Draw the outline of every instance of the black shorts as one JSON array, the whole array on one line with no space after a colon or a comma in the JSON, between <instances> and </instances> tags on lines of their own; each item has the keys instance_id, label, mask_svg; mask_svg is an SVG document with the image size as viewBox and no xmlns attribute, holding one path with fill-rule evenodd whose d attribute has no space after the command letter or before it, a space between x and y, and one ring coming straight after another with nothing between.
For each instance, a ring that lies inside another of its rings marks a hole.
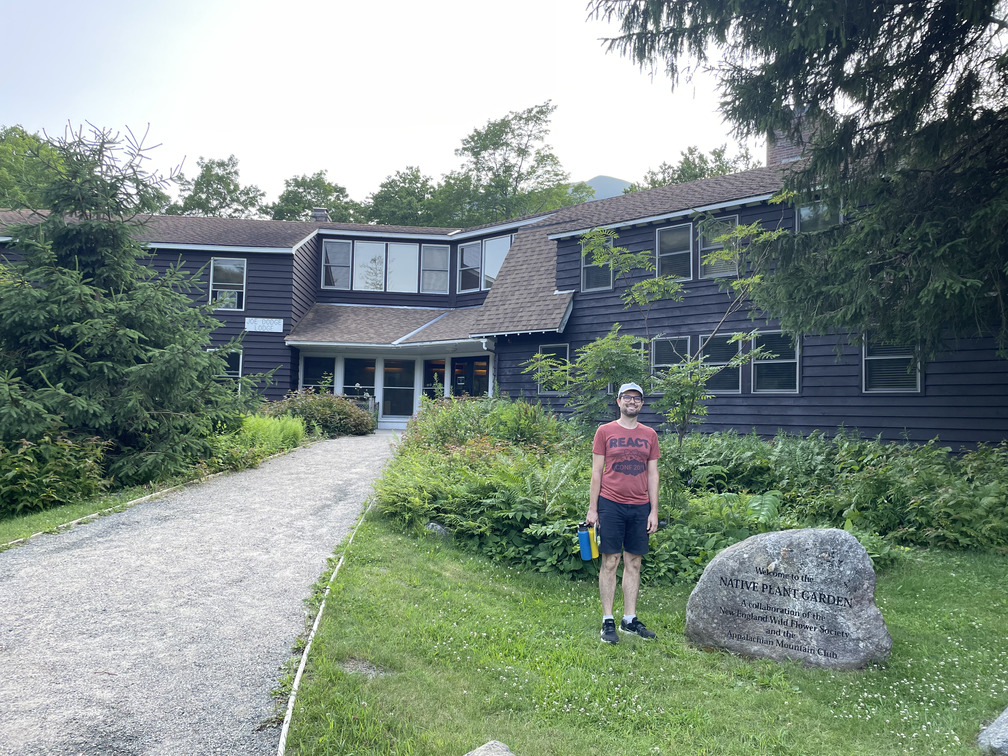
<instances>
[{"instance_id":1,"label":"black shorts","mask_svg":"<svg viewBox=\"0 0 1008 756\"><path fill-rule=\"evenodd\" d=\"M647 554L649 549L647 527L647 523L651 508L649 504L634 505L621 503L599 496L598 505L600 552L604 554L616 554L625 551L631 554L642 555Z\"/></svg>"}]
</instances>

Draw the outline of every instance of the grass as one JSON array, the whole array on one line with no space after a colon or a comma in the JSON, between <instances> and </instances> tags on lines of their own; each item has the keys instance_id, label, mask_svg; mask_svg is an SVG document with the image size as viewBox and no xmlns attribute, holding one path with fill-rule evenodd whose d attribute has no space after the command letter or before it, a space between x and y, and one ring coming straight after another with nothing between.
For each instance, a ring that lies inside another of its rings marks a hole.
<instances>
[{"instance_id":1,"label":"grass","mask_svg":"<svg viewBox=\"0 0 1008 756\"><path fill-rule=\"evenodd\" d=\"M682 627L690 586L643 587L639 613L659 635L653 643L626 636L616 647L599 643L600 609L595 582L567 580L498 566L433 536L419 539L394 532L386 521L370 515L361 526L330 596L298 697L288 744L288 754L461 754L497 738L519 754L687 753L692 754L974 754L978 729L1008 705L1008 562L993 555L914 550L905 563L879 575L877 599L895 642L888 664L859 672L832 672L699 651L685 644Z\"/></svg>"}]
</instances>

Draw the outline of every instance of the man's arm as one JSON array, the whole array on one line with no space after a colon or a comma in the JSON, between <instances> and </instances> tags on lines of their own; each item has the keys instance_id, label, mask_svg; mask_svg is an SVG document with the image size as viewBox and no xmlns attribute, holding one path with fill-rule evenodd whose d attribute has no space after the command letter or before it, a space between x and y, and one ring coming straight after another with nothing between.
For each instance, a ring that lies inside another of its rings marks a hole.
<instances>
[{"instance_id":1,"label":"man's arm","mask_svg":"<svg viewBox=\"0 0 1008 756\"><path fill-rule=\"evenodd\" d=\"M659 478L658 463L657 459L652 459L647 462L648 492L651 509L648 519L647 530L649 534L657 532L658 523L658 504Z\"/></svg>"},{"instance_id":2,"label":"man's arm","mask_svg":"<svg viewBox=\"0 0 1008 756\"><path fill-rule=\"evenodd\" d=\"M598 499L601 487L601 479L604 468L605 458L604 454L593 453L589 506L585 521L591 526L597 525L598 521Z\"/></svg>"}]
</instances>

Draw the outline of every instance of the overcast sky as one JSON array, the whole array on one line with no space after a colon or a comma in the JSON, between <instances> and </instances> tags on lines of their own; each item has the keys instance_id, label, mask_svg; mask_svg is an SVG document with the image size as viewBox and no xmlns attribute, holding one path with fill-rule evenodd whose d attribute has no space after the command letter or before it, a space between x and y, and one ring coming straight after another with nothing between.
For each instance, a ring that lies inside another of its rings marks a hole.
<instances>
[{"instance_id":1,"label":"overcast sky","mask_svg":"<svg viewBox=\"0 0 1008 756\"><path fill-rule=\"evenodd\" d=\"M685 148L694 144L706 151L727 142L733 154L736 144L717 112L717 94L709 79L699 78L673 93L666 77L652 78L626 59L604 51L599 39L613 30L588 18L584 0L426 0L96 0L0 0L6 73L0 80L0 123L61 136L68 122L142 133L149 128L152 164L163 172L185 160L184 170L194 177L197 158L238 157L242 183L255 183L274 200L286 178L326 169L329 179L346 187L353 199L364 200L389 175L412 164L436 179L461 163L454 152L466 134L492 120L550 99L556 105L549 142L574 181L602 174L635 181L664 160L674 162ZM749 144L761 158L762 145Z\"/></svg>"}]
</instances>

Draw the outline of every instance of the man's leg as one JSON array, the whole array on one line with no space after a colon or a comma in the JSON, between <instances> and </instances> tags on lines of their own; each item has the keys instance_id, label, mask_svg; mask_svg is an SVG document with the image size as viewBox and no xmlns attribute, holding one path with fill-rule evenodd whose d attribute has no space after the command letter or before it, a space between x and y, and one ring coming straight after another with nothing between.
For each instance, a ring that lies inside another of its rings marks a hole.
<instances>
[{"instance_id":1,"label":"man's leg","mask_svg":"<svg viewBox=\"0 0 1008 756\"><path fill-rule=\"evenodd\" d=\"M623 615L632 616L636 615L636 603L639 590L642 555L624 552L623 556L624 566L622 581L623 603ZM613 577L615 582L615 570Z\"/></svg>"},{"instance_id":2,"label":"man's leg","mask_svg":"<svg viewBox=\"0 0 1008 756\"><path fill-rule=\"evenodd\" d=\"M620 553L610 554L601 553L599 580L599 590L604 616L611 616L613 612L614 597L617 569L620 559ZM639 579L639 556L638 558L638 581Z\"/></svg>"}]
</instances>

